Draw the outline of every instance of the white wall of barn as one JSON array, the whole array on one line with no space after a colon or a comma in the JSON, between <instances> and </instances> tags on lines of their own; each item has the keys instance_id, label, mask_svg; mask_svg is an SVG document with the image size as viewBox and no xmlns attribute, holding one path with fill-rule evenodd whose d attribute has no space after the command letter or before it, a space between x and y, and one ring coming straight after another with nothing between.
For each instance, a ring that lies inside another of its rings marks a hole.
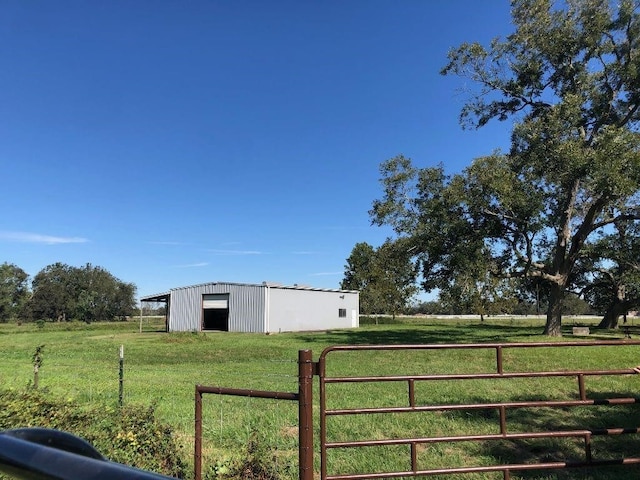
<instances>
[{"instance_id":1,"label":"white wall of barn","mask_svg":"<svg viewBox=\"0 0 640 480\"><path fill-rule=\"evenodd\" d=\"M308 289L282 288L270 288L267 294L268 301L267 331L273 333L291 331L300 331L323 330L335 328L355 328L359 326L359 294L355 292L327 291ZM340 309L344 310L345 317L339 317Z\"/></svg>"}]
</instances>

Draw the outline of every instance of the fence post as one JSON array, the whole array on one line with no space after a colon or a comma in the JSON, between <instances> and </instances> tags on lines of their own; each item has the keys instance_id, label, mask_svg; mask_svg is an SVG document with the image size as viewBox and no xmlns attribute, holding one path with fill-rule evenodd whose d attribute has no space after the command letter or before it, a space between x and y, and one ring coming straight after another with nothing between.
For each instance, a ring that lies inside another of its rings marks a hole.
<instances>
[{"instance_id":1,"label":"fence post","mask_svg":"<svg viewBox=\"0 0 640 480\"><path fill-rule=\"evenodd\" d=\"M202 476L202 394L198 385L196 385L195 390L195 433L194 456L194 480L201 480Z\"/></svg>"},{"instance_id":2,"label":"fence post","mask_svg":"<svg viewBox=\"0 0 640 480\"><path fill-rule=\"evenodd\" d=\"M313 377L314 371L311 350L300 350L298 355L299 373L299 480L313 480L313 387Z\"/></svg>"},{"instance_id":3,"label":"fence post","mask_svg":"<svg viewBox=\"0 0 640 480\"><path fill-rule=\"evenodd\" d=\"M118 401L119 407L123 407L124 391L124 348L121 344L119 351L119 392Z\"/></svg>"}]
</instances>

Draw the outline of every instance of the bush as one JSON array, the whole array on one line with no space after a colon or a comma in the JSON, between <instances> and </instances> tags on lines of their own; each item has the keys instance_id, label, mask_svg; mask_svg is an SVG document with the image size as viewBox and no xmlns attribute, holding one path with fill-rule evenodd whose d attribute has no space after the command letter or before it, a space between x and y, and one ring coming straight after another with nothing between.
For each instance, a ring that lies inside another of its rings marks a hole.
<instances>
[{"instance_id":1,"label":"bush","mask_svg":"<svg viewBox=\"0 0 640 480\"><path fill-rule=\"evenodd\" d=\"M277 454L266 446L259 438L258 433L254 431L251 435L245 450L240 458L233 460L220 460L206 471L204 477L207 480L211 480L215 479L222 480L278 480L282 477L281 473L288 474L287 477L292 479L293 475L292 471L287 472L289 464L284 467L284 472L279 472L277 467L278 463Z\"/></svg>"},{"instance_id":2,"label":"bush","mask_svg":"<svg viewBox=\"0 0 640 480\"><path fill-rule=\"evenodd\" d=\"M86 440L110 460L143 469L183 479L186 472L186 463L180 448L174 438L171 428L158 422L153 407L128 406L123 408L99 406L84 408L74 402L55 398L43 391L30 389L24 391L0 390L0 430L28 427L50 428L69 432Z\"/></svg>"}]
</instances>

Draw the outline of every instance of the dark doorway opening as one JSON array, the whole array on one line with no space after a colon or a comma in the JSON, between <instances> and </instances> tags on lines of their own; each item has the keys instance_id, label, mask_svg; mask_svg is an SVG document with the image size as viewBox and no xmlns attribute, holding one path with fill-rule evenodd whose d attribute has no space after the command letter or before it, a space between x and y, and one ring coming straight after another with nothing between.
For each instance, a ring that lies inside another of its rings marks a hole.
<instances>
[{"instance_id":1,"label":"dark doorway opening","mask_svg":"<svg viewBox=\"0 0 640 480\"><path fill-rule=\"evenodd\" d=\"M209 308L203 310L203 330L209 330L228 331L229 327L229 310L220 308Z\"/></svg>"}]
</instances>

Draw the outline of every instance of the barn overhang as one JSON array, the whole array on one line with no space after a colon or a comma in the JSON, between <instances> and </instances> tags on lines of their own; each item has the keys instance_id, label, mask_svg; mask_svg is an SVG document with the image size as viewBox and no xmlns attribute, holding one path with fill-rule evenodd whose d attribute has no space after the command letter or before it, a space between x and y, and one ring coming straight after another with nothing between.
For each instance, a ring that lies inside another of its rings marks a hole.
<instances>
[{"instance_id":1,"label":"barn overhang","mask_svg":"<svg viewBox=\"0 0 640 480\"><path fill-rule=\"evenodd\" d=\"M164 293L151 295L139 298L141 302L166 303L169 301L170 296L170 292L166 292Z\"/></svg>"}]
</instances>

